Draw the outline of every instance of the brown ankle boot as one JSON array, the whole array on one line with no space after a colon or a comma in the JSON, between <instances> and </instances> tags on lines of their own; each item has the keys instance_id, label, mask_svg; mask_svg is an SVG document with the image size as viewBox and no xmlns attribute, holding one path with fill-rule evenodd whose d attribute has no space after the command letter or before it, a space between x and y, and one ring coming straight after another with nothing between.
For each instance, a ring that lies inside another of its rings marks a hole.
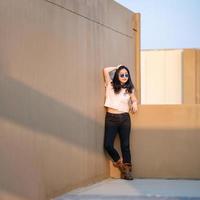
<instances>
[{"instance_id":1,"label":"brown ankle boot","mask_svg":"<svg viewBox=\"0 0 200 200\"><path fill-rule=\"evenodd\" d=\"M121 178L128 180L133 180L132 171L132 164L130 163L124 163L124 168L123 177Z\"/></svg>"},{"instance_id":2,"label":"brown ankle boot","mask_svg":"<svg viewBox=\"0 0 200 200\"><path fill-rule=\"evenodd\" d=\"M123 163L121 159L117 160L119 161L113 163L113 166L118 168L119 169L121 173L124 173L125 168Z\"/></svg>"}]
</instances>

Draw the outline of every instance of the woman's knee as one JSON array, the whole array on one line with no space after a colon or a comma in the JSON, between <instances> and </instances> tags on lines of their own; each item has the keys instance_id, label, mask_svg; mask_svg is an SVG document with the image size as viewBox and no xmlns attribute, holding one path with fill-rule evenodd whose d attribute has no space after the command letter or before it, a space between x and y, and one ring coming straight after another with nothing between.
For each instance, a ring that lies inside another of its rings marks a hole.
<instances>
[{"instance_id":1,"label":"woman's knee","mask_svg":"<svg viewBox=\"0 0 200 200\"><path fill-rule=\"evenodd\" d=\"M104 149L108 151L111 151L113 149L113 145L109 143L104 143Z\"/></svg>"}]
</instances>

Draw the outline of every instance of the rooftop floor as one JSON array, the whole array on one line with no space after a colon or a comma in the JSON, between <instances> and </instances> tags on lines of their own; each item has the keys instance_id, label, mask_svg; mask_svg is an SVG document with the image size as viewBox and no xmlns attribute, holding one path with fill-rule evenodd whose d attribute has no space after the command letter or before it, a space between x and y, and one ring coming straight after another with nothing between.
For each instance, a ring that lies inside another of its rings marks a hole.
<instances>
[{"instance_id":1,"label":"rooftop floor","mask_svg":"<svg viewBox=\"0 0 200 200\"><path fill-rule=\"evenodd\" d=\"M128 181L120 179L108 179L89 186L80 188L72 191L54 199L55 200L151 200L155 199L160 200L195 200L200 199L200 180L183 180L161 179L135 179L131 181Z\"/></svg>"}]
</instances>

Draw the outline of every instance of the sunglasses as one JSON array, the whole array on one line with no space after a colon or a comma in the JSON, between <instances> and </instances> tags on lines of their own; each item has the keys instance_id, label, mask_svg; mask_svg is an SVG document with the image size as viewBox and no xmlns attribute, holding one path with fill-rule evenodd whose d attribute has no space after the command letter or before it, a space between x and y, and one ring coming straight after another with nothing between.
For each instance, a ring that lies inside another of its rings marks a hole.
<instances>
[{"instance_id":1,"label":"sunglasses","mask_svg":"<svg viewBox=\"0 0 200 200\"><path fill-rule=\"evenodd\" d=\"M122 77L127 78L129 77L129 74L119 74L120 78L124 78Z\"/></svg>"}]
</instances>

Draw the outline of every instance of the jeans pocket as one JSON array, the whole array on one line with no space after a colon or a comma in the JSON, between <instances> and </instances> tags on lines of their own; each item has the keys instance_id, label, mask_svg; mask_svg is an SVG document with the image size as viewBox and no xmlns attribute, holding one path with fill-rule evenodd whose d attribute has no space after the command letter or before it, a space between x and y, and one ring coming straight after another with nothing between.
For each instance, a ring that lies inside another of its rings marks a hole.
<instances>
[{"instance_id":1,"label":"jeans pocket","mask_svg":"<svg viewBox=\"0 0 200 200\"><path fill-rule=\"evenodd\" d=\"M130 115L124 115L122 119L122 123L127 126L130 126L131 122Z\"/></svg>"},{"instance_id":2,"label":"jeans pocket","mask_svg":"<svg viewBox=\"0 0 200 200\"><path fill-rule=\"evenodd\" d=\"M106 122L109 123L109 122L113 123L117 123L119 120L117 116L113 114L110 114L110 113L106 115Z\"/></svg>"}]
</instances>

